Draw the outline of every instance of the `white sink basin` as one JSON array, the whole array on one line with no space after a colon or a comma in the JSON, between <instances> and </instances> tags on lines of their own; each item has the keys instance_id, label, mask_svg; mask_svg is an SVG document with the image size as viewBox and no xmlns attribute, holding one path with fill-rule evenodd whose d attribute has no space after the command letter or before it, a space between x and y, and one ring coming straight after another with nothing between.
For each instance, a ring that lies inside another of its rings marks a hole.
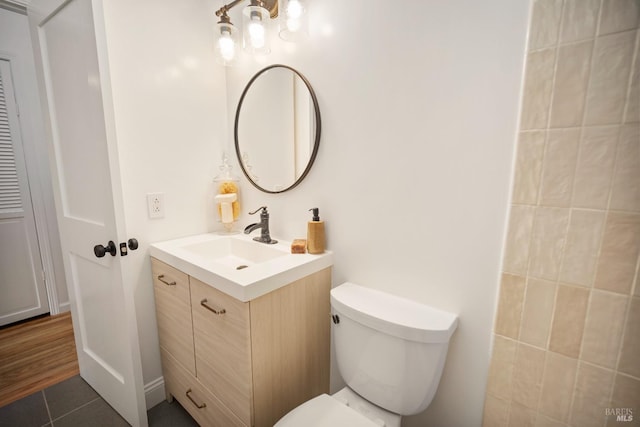
<instances>
[{"instance_id":1,"label":"white sink basin","mask_svg":"<svg viewBox=\"0 0 640 427\"><path fill-rule=\"evenodd\" d=\"M278 257L287 256L287 252L285 252L279 247L246 240L228 236L217 239L186 245L182 247L185 251L192 253L197 256L205 258L235 269L242 269L257 264L271 260Z\"/></svg>"},{"instance_id":2,"label":"white sink basin","mask_svg":"<svg viewBox=\"0 0 640 427\"><path fill-rule=\"evenodd\" d=\"M208 233L157 243L150 245L150 255L243 302L249 301L332 265L332 253L328 251L321 255L301 254L290 254L290 242L280 241L276 244L270 245L254 241L251 236L242 234L228 236Z\"/></svg>"}]
</instances>

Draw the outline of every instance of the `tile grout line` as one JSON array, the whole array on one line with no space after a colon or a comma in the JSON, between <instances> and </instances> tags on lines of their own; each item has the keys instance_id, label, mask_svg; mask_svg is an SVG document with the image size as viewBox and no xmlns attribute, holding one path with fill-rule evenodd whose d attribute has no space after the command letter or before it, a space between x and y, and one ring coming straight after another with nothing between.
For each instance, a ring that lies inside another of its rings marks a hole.
<instances>
[{"instance_id":1,"label":"tile grout line","mask_svg":"<svg viewBox=\"0 0 640 427\"><path fill-rule=\"evenodd\" d=\"M584 317L584 323L582 326L582 335L576 359L576 370L571 391L571 397L567 411L566 422L568 426L573 425L573 413L576 400L576 390L581 369L580 368L583 358L584 343L587 324L588 319L594 314L590 312L596 276L599 265L600 255L604 236L606 229L606 222L609 215L608 206L608 202L604 210L604 217L602 229L597 250L596 264L588 288L588 292ZM591 49L588 73L584 97L584 105L580 125L580 137L578 151L576 161L576 171L574 171L574 180L580 158L583 148L583 143L589 107L589 92L592 87L597 48L601 39L600 28L603 14L604 4L604 0L600 0L599 6ZM572 190L570 205L572 214L575 194L575 186ZM610 182L608 198L611 198L611 184Z\"/></svg>"},{"instance_id":2,"label":"tile grout line","mask_svg":"<svg viewBox=\"0 0 640 427\"><path fill-rule=\"evenodd\" d=\"M552 48L555 50L551 88L551 92L549 100L545 132L545 139L542 158L542 163L539 174L540 179L539 183L533 222L529 246L529 259L527 264L525 286L525 291L523 299L523 309L520 328L519 339L523 324L522 324L531 274L531 250L533 243L535 229L542 200L545 170L548 168L547 159L551 135L551 126L553 114L553 107L556 94L556 82L561 51L561 37L563 30L564 15L566 11L567 5L567 1L562 1L557 38ZM540 407L542 401L544 380L547 369L548 348L544 349L543 361L540 380L540 386L536 398L534 417L535 423L543 414ZM551 333L551 329L557 296L557 283L554 298L552 311L546 345L548 347ZM567 233L570 222L570 217L569 215L567 226Z\"/></svg>"},{"instance_id":3,"label":"tile grout line","mask_svg":"<svg viewBox=\"0 0 640 427\"><path fill-rule=\"evenodd\" d=\"M628 80L627 89L625 95L625 102L623 108L621 121L621 125L632 123L634 121L627 121L628 117L628 111L631 100L632 90L634 78L635 73L640 71L635 69L634 66L638 59L638 55L640 55L640 24L632 31L636 31L636 35L634 44L634 48L630 64L630 71L627 82Z\"/></svg>"},{"instance_id":4,"label":"tile grout line","mask_svg":"<svg viewBox=\"0 0 640 427\"><path fill-rule=\"evenodd\" d=\"M54 419L52 418L51 420L52 426L54 421L58 421L63 418L97 401L103 399L99 396L97 396L97 397L73 409L59 416Z\"/></svg>"},{"instance_id":5,"label":"tile grout line","mask_svg":"<svg viewBox=\"0 0 640 427\"><path fill-rule=\"evenodd\" d=\"M558 26L558 33L555 42L547 47L555 50L551 87L551 91L549 101L546 122L544 130L545 136L542 157L542 164L539 173L539 183L535 206L534 217L529 245L529 258L526 271L525 290L523 301L523 310L522 314L519 334L518 338L520 342L520 335L522 331L524 314L524 308L529 287L529 280L531 277L531 248L533 243L535 227L537 222L540 209L554 207L544 205L542 201L544 189L544 180L545 172L548 167L547 156L550 144L552 127L552 123L554 108L554 101L556 94L556 84L562 46L561 40L564 29L564 18L567 6L567 1L562 1ZM544 351L548 351L555 308L557 297L558 283L562 261L564 257L564 248L571 219L571 211L569 211L569 216L567 220L567 226L561 257L561 261L558 266L558 272L552 281L545 277L544 280L554 283L555 288L551 316L545 344ZM540 394L536 407L536 412L539 412L539 407L542 390L540 390ZM546 367L546 353L543 371L543 375Z\"/></svg>"},{"instance_id":6,"label":"tile grout line","mask_svg":"<svg viewBox=\"0 0 640 427\"><path fill-rule=\"evenodd\" d=\"M571 46L586 42L595 41L596 38L609 36L621 34L627 32L637 31L639 28L629 28L627 29L619 30L608 33L598 34L597 29L594 36L585 37L581 38L575 40L565 41L564 42L559 40L553 44L546 45L536 48L527 50L527 53L537 53L554 48L554 46L559 48L562 47ZM599 28L600 11L597 20L597 27ZM561 23L558 25L562 25L562 21ZM559 38L561 36L559 33Z\"/></svg>"},{"instance_id":7,"label":"tile grout line","mask_svg":"<svg viewBox=\"0 0 640 427\"><path fill-rule=\"evenodd\" d=\"M53 421L51 416L51 412L46 398L45 389L41 390L42 397L44 401L45 406L47 413L48 418L49 420L48 425L53 425Z\"/></svg>"}]
</instances>

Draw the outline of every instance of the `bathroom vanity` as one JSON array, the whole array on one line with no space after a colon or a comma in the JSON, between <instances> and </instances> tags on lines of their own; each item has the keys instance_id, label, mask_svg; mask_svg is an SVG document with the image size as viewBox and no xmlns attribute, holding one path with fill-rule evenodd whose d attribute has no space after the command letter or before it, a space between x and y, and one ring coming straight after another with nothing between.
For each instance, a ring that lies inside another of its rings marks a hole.
<instances>
[{"instance_id":1,"label":"bathroom vanity","mask_svg":"<svg viewBox=\"0 0 640 427\"><path fill-rule=\"evenodd\" d=\"M278 247L269 247L240 235L232 237L207 234L151 245L153 280L160 345L167 399L176 398L200 425L207 426L271 426L286 413L308 399L329 391L330 307L329 301L332 255L291 255L285 242Z\"/></svg>"}]
</instances>

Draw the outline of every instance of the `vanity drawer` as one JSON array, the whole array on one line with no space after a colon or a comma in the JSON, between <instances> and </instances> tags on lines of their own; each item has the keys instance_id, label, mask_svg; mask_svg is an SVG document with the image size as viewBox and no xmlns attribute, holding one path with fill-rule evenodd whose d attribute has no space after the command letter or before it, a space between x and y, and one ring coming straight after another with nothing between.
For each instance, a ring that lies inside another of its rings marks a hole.
<instances>
[{"instance_id":1,"label":"vanity drawer","mask_svg":"<svg viewBox=\"0 0 640 427\"><path fill-rule=\"evenodd\" d=\"M213 395L196 379L189 373L165 350L161 349L162 362L164 369L164 377L167 394L172 396L180 402L180 403L201 426L224 427L248 427L241 421Z\"/></svg>"},{"instance_id":2,"label":"vanity drawer","mask_svg":"<svg viewBox=\"0 0 640 427\"><path fill-rule=\"evenodd\" d=\"M245 423L251 425L253 416L250 326L249 305L233 298L190 276L196 360L196 375L199 381L208 386L211 392L217 397Z\"/></svg>"},{"instance_id":3,"label":"vanity drawer","mask_svg":"<svg viewBox=\"0 0 640 427\"><path fill-rule=\"evenodd\" d=\"M191 314L191 302L188 275L154 258L151 258L157 321L159 334L160 346L170 353L190 372L195 376L195 362L192 319Z\"/></svg>"}]
</instances>

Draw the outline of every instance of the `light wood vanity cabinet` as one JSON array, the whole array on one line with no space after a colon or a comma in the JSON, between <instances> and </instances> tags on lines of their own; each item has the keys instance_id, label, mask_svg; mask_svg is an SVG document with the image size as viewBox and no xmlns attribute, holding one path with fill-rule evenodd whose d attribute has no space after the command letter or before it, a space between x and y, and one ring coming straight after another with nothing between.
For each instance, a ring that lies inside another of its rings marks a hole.
<instances>
[{"instance_id":1,"label":"light wood vanity cabinet","mask_svg":"<svg viewBox=\"0 0 640 427\"><path fill-rule=\"evenodd\" d=\"M251 420L252 378L251 358L250 303L243 303L191 277L191 302L193 317L194 336L198 379L204 384L233 412L248 426L252 425Z\"/></svg>"},{"instance_id":2,"label":"light wood vanity cabinet","mask_svg":"<svg viewBox=\"0 0 640 427\"><path fill-rule=\"evenodd\" d=\"M197 422L204 426L245 426L270 427L285 414L303 402L329 390L330 305L329 300L331 268L324 269L248 302L242 302L152 257L156 308L164 376L168 398L174 397L189 411Z\"/></svg>"},{"instance_id":3,"label":"light wood vanity cabinet","mask_svg":"<svg viewBox=\"0 0 640 427\"><path fill-rule=\"evenodd\" d=\"M188 275L166 264L152 258L152 265L154 284L154 290L160 346L174 356L191 374L195 375L194 341L191 314L191 309L189 279Z\"/></svg>"}]
</instances>

